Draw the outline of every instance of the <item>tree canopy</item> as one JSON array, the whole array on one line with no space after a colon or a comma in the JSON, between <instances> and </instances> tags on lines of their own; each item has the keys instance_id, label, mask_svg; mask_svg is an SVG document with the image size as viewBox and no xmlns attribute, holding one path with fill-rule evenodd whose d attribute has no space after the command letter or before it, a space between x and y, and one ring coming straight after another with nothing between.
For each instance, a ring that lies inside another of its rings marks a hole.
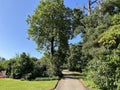
<instances>
[{"instance_id":1,"label":"tree canopy","mask_svg":"<svg viewBox=\"0 0 120 90\"><path fill-rule=\"evenodd\" d=\"M44 49L51 50L51 53L53 56L54 52L55 47L59 47L57 46L64 48L68 43L68 39L70 38L71 30L71 20L72 16L71 9L64 6L66 5L63 4L63 0L56 0L58 1L50 0L41 0L38 6L35 10L35 13L33 15L29 16L28 15L27 21L30 26L28 30L28 34L29 38L31 38L35 41L38 46L38 49ZM62 44L63 42L64 44L64 45Z\"/></svg>"}]
</instances>

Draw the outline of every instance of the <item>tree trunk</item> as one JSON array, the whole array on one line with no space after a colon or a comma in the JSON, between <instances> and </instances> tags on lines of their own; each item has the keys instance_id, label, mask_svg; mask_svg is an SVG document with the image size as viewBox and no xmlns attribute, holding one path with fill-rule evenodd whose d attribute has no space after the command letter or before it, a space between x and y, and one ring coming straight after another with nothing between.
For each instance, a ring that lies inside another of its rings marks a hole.
<instances>
[{"instance_id":1,"label":"tree trunk","mask_svg":"<svg viewBox=\"0 0 120 90\"><path fill-rule=\"evenodd\" d=\"M54 52L54 37L52 37L51 40L51 55L53 58Z\"/></svg>"},{"instance_id":2,"label":"tree trunk","mask_svg":"<svg viewBox=\"0 0 120 90\"><path fill-rule=\"evenodd\" d=\"M92 11L92 7L91 6L99 0L93 0L95 1L89 0L88 1L88 16L90 16Z\"/></svg>"},{"instance_id":3,"label":"tree trunk","mask_svg":"<svg viewBox=\"0 0 120 90\"><path fill-rule=\"evenodd\" d=\"M91 14L91 2L92 1L88 0L88 16L92 15Z\"/></svg>"}]
</instances>

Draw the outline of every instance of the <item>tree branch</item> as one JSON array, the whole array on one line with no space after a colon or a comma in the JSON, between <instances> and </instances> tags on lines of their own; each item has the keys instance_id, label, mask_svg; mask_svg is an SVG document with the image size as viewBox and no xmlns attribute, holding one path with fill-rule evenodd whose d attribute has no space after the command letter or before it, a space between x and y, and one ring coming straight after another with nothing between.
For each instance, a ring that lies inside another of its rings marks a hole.
<instances>
[{"instance_id":1,"label":"tree branch","mask_svg":"<svg viewBox=\"0 0 120 90\"><path fill-rule=\"evenodd\" d=\"M97 2L99 0L97 0L92 1L94 2L90 1L90 5L91 5Z\"/></svg>"}]
</instances>

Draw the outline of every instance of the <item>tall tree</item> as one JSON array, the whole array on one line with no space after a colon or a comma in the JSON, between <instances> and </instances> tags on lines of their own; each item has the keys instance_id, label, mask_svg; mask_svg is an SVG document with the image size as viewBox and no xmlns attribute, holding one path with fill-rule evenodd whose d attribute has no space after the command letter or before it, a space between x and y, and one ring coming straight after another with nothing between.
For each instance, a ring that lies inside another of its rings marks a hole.
<instances>
[{"instance_id":1,"label":"tall tree","mask_svg":"<svg viewBox=\"0 0 120 90\"><path fill-rule=\"evenodd\" d=\"M101 10L102 14L110 13L108 14L112 15L120 12L120 1L118 0L105 0L101 5Z\"/></svg>"},{"instance_id":2,"label":"tall tree","mask_svg":"<svg viewBox=\"0 0 120 90\"><path fill-rule=\"evenodd\" d=\"M93 0L95 1L89 0L88 1L88 8L85 7L85 6L82 8L88 11L88 16L90 16L92 12L92 5L96 3L98 0Z\"/></svg>"},{"instance_id":3,"label":"tall tree","mask_svg":"<svg viewBox=\"0 0 120 90\"><path fill-rule=\"evenodd\" d=\"M72 71L81 71L82 73L82 69L84 65L83 66L84 63L80 57L82 56L81 50L82 48L81 43L77 45L73 45L71 44L70 46L69 55L67 59L68 59L68 69Z\"/></svg>"},{"instance_id":4,"label":"tall tree","mask_svg":"<svg viewBox=\"0 0 120 90\"><path fill-rule=\"evenodd\" d=\"M52 57L54 54L55 49L56 45L58 47L59 45L59 50L61 46L63 49L65 45L68 44L68 39L71 37L69 37L71 30L71 18L72 20L71 15L72 17L71 11L70 9L65 7L63 3L63 0L41 0L37 8L36 9L34 14L30 16L28 16L27 21L30 26L28 30L29 39L30 38L32 38L34 42L35 41L37 45L39 50L41 49L45 49L50 50Z\"/></svg>"},{"instance_id":5,"label":"tall tree","mask_svg":"<svg viewBox=\"0 0 120 90\"><path fill-rule=\"evenodd\" d=\"M119 8L117 4L115 4L120 2L117 0L106 0L103 2L101 2L101 9L100 11L99 6L95 7L95 8L91 14L90 16L86 16L82 19L82 23L83 23L85 27L82 31L83 44L82 45L82 52L84 56L83 59L88 60L89 60L87 67L88 73L88 78L92 78L90 80L94 81L94 82L100 89L105 90L118 90L116 89L118 86L118 81L120 78L119 76L120 70L117 70L120 68L120 64L118 63L120 59L119 56L119 52L120 40L119 42L120 36L120 29L119 31L120 26L119 23L120 25L119 19L120 15L115 13L119 13ZM101 16L100 14L101 11ZM115 14L117 15L114 15ZM86 57L88 58L85 58Z\"/></svg>"}]
</instances>

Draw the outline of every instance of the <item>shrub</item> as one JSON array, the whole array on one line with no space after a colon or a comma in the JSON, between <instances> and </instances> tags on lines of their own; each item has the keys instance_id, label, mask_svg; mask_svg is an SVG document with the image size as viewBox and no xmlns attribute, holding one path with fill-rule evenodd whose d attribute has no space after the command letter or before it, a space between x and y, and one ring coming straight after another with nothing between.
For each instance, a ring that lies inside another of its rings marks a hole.
<instances>
[{"instance_id":1,"label":"shrub","mask_svg":"<svg viewBox=\"0 0 120 90\"><path fill-rule=\"evenodd\" d=\"M35 81L43 81L54 80L58 80L60 78L58 77L54 77L56 76L52 77L39 77L35 78Z\"/></svg>"}]
</instances>

